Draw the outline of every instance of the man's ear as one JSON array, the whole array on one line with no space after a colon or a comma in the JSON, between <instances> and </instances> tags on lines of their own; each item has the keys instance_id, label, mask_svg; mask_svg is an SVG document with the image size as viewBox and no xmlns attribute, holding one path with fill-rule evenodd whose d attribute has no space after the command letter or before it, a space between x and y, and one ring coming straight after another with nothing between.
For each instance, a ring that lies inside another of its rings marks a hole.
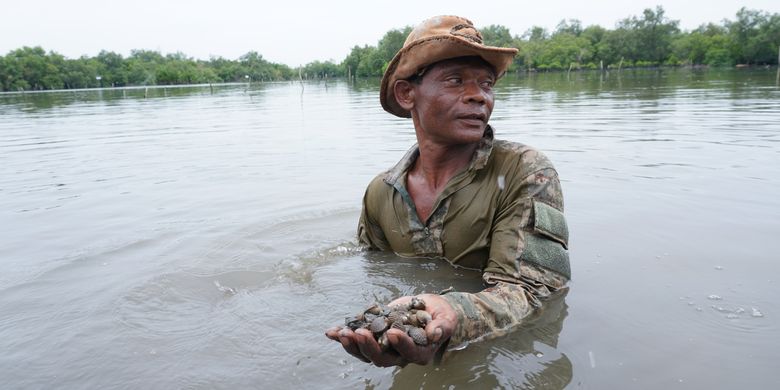
<instances>
[{"instance_id":1,"label":"man's ear","mask_svg":"<svg viewBox=\"0 0 780 390\"><path fill-rule=\"evenodd\" d=\"M410 111L414 106L414 91L415 93L414 85L407 80L397 80L393 87L393 92L396 100L401 107L405 110Z\"/></svg>"}]
</instances>

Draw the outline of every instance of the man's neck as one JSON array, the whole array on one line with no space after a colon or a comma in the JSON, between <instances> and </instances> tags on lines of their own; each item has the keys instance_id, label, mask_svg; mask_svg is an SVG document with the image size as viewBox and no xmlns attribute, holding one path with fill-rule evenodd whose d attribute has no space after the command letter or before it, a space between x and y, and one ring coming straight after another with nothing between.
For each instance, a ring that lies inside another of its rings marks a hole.
<instances>
[{"instance_id":1,"label":"man's neck","mask_svg":"<svg viewBox=\"0 0 780 390\"><path fill-rule=\"evenodd\" d=\"M458 145L443 145L428 141L423 140L419 140L418 144L420 153L414 165L409 173L423 182L428 189L438 193L449 181L453 177L469 165L476 149L479 147L479 143Z\"/></svg>"}]
</instances>

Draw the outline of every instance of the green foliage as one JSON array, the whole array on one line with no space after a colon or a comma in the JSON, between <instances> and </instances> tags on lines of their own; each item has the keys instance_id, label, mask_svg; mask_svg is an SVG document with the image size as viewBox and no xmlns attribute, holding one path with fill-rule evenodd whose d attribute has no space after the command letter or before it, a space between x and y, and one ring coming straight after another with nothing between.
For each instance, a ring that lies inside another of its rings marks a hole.
<instances>
[{"instance_id":1,"label":"green foliage","mask_svg":"<svg viewBox=\"0 0 780 390\"><path fill-rule=\"evenodd\" d=\"M507 27L498 25L491 25L479 30L483 39L484 45L503 47L515 47L515 40Z\"/></svg>"},{"instance_id":2,"label":"green foliage","mask_svg":"<svg viewBox=\"0 0 780 390\"><path fill-rule=\"evenodd\" d=\"M556 32L544 47L538 60L544 64L549 64L549 68L554 69L567 69L573 66L578 67L584 62L589 62L591 58L591 51L585 38L578 37L568 32Z\"/></svg>"},{"instance_id":3,"label":"green foliage","mask_svg":"<svg viewBox=\"0 0 780 390\"><path fill-rule=\"evenodd\" d=\"M767 64L776 63L778 46L780 45L780 14L770 14L760 11L747 9L743 7L737 13L737 18L734 22L727 21L726 26L732 39L731 54L737 62L746 64L757 63Z\"/></svg>"},{"instance_id":4,"label":"green foliage","mask_svg":"<svg viewBox=\"0 0 780 390\"><path fill-rule=\"evenodd\" d=\"M250 80L255 81L268 81L288 79L292 78L293 73L289 66L271 63L264 59L259 53L253 51L243 55L239 58L241 67L240 69L245 72L244 79L247 74Z\"/></svg>"},{"instance_id":5,"label":"green foliage","mask_svg":"<svg viewBox=\"0 0 780 390\"><path fill-rule=\"evenodd\" d=\"M672 50L671 43L679 32L679 22L670 20L665 16L665 12L663 8L659 6L654 10L645 9L642 18L633 17L624 21L631 31L630 35L633 44L632 49L633 58L637 60L658 64L662 64L670 55Z\"/></svg>"},{"instance_id":6,"label":"green foliage","mask_svg":"<svg viewBox=\"0 0 780 390\"><path fill-rule=\"evenodd\" d=\"M320 79L332 77L339 77L344 76L342 67L330 61L320 62L322 61L314 61L304 66L301 70L300 77L307 78L316 78Z\"/></svg>"},{"instance_id":7,"label":"green foliage","mask_svg":"<svg viewBox=\"0 0 780 390\"><path fill-rule=\"evenodd\" d=\"M4 91L89 88L100 87L116 87L130 85L166 85L223 82L246 82L249 75L250 81L286 80L292 78L293 72L288 66L269 62L256 52L247 53L236 62L219 58L208 61L199 61L189 57L182 53L174 53L163 56L160 52L144 50L133 50L128 58L114 52L102 51L95 57L83 56L77 59L66 59L61 55L53 52L47 53L40 47L23 47L0 57L0 90Z\"/></svg>"},{"instance_id":8,"label":"green foliage","mask_svg":"<svg viewBox=\"0 0 780 390\"><path fill-rule=\"evenodd\" d=\"M124 58L119 54L102 50L95 59L96 59L99 64L98 70L103 86L123 86L127 85L127 73L124 66Z\"/></svg>"},{"instance_id":9,"label":"green foliage","mask_svg":"<svg viewBox=\"0 0 780 390\"><path fill-rule=\"evenodd\" d=\"M735 60L731 57L730 52L731 43L725 28L711 24L701 26L688 34L683 34L672 43L673 49L673 56L679 59L680 64L685 65L699 65L722 66L733 65Z\"/></svg>"},{"instance_id":10,"label":"green foliage","mask_svg":"<svg viewBox=\"0 0 780 390\"><path fill-rule=\"evenodd\" d=\"M382 76L382 70L386 64L381 52L377 48L371 47L367 47L364 56L362 57L357 69L357 75L365 77L368 76Z\"/></svg>"},{"instance_id":11,"label":"green foliage","mask_svg":"<svg viewBox=\"0 0 780 390\"><path fill-rule=\"evenodd\" d=\"M689 32L680 32L678 21L669 19L661 6L654 9L645 9L641 15L629 17L618 22L615 29L608 30L598 26L589 26L583 29L579 20L562 20L551 35L541 27L532 27L520 37L515 37L515 46L521 50L514 63L520 68L539 70L559 70L573 68L591 68L603 66L609 68L693 65L730 66L737 63L758 64L777 64L778 48L780 44L780 14L773 14L742 8L738 13L735 21L724 20L722 25L709 23ZM491 26L491 30L498 30L501 26Z\"/></svg>"},{"instance_id":12,"label":"green foliage","mask_svg":"<svg viewBox=\"0 0 780 390\"><path fill-rule=\"evenodd\" d=\"M342 61L341 65L346 71L348 75L356 75L361 62L363 58L367 56L369 49L368 45L362 47L358 46L354 46L351 50L348 56Z\"/></svg>"},{"instance_id":13,"label":"green foliage","mask_svg":"<svg viewBox=\"0 0 780 390\"><path fill-rule=\"evenodd\" d=\"M520 36L513 36L506 26L490 25L480 30L485 44L493 46L514 47L520 50L509 70L554 70L668 66L732 66L736 64L777 64L780 44L780 14L742 8L736 14L735 20L725 20L720 24L708 23L688 32L680 32L678 21L669 19L661 6L644 10L641 15L622 19L612 31L596 25L583 28L582 23L575 19L562 20L551 33L542 27L533 26ZM96 56L67 59L58 53L47 52L40 47L22 47L0 57L0 90L5 91L84 88L141 85L288 80L297 78L362 77L381 76L411 31L409 26L388 31L375 45L354 46L340 64L332 61L315 61L296 69L268 61L259 53L252 51L235 60L218 57L206 61L196 60L181 53L163 55L157 51L135 50L126 58L116 52L102 51Z\"/></svg>"},{"instance_id":14,"label":"green foliage","mask_svg":"<svg viewBox=\"0 0 780 390\"><path fill-rule=\"evenodd\" d=\"M395 29L388 31L378 43L377 46L354 46L347 57L340 64L342 75L368 77L381 76L394 56L401 48L406 38L411 31L411 27L408 26L402 29Z\"/></svg>"},{"instance_id":15,"label":"green foliage","mask_svg":"<svg viewBox=\"0 0 780 390\"><path fill-rule=\"evenodd\" d=\"M62 77L65 66L65 61L63 57L55 53L47 53L40 47L24 47L8 53L2 60L2 66L0 66L0 78L3 90L39 90L64 88L64 83Z\"/></svg>"},{"instance_id":16,"label":"green foliage","mask_svg":"<svg viewBox=\"0 0 780 390\"><path fill-rule=\"evenodd\" d=\"M528 30L523 34L523 38L518 38L517 41L519 52L523 59L519 61L515 59L515 64L530 69L538 68L542 65L548 66L540 62L540 58L544 50L549 37L547 32L543 27L535 26Z\"/></svg>"},{"instance_id":17,"label":"green foliage","mask_svg":"<svg viewBox=\"0 0 780 390\"><path fill-rule=\"evenodd\" d=\"M219 81L216 72L212 69L207 67L207 63L198 62L179 53L166 55L167 60L157 67L154 77L156 84L164 85L187 84L198 84ZM149 77L150 73L139 73L138 76L143 77Z\"/></svg>"},{"instance_id":18,"label":"green foliage","mask_svg":"<svg viewBox=\"0 0 780 390\"><path fill-rule=\"evenodd\" d=\"M402 29L395 29L388 31L378 43L377 47L378 55L385 63L389 63L398 51L402 48L406 38L412 30L412 26L408 26Z\"/></svg>"},{"instance_id":19,"label":"green foliage","mask_svg":"<svg viewBox=\"0 0 780 390\"><path fill-rule=\"evenodd\" d=\"M710 48L705 54L703 61L703 63L712 66L729 66L733 65L733 60L728 50L724 48Z\"/></svg>"},{"instance_id":20,"label":"green foliage","mask_svg":"<svg viewBox=\"0 0 780 390\"><path fill-rule=\"evenodd\" d=\"M553 35L563 34L567 34L579 37L583 31L582 26L580 21L576 19L570 19L568 20L563 20L557 25L556 30Z\"/></svg>"}]
</instances>

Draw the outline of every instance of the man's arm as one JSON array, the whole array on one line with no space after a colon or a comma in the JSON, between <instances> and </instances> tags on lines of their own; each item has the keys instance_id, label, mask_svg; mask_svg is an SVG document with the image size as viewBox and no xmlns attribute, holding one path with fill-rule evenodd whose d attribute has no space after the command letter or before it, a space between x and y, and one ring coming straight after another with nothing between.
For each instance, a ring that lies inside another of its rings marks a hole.
<instances>
[{"instance_id":1,"label":"man's arm","mask_svg":"<svg viewBox=\"0 0 780 390\"><path fill-rule=\"evenodd\" d=\"M369 249L373 249L387 251L391 250L390 245L385 236L381 228L369 215L369 210L376 210L377 205L369 204L369 193L372 189L378 179L375 179L368 187L364 195L362 203L362 209L358 225L357 235L359 244Z\"/></svg>"},{"instance_id":2,"label":"man's arm","mask_svg":"<svg viewBox=\"0 0 780 390\"><path fill-rule=\"evenodd\" d=\"M550 295L556 290L564 288L570 274L568 254L566 250L568 243L568 233L563 213L563 199L559 180L556 171L551 167L538 170L522 178L507 178L507 188L502 194L501 204L491 231L490 257L482 277L490 287L478 293L453 292L443 295L457 313L458 323L452 337L451 345L456 345L483 337L500 335L507 329L518 324L536 308L540 306L540 300Z\"/></svg>"},{"instance_id":3,"label":"man's arm","mask_svg":"<svg viewBox=\"0 0 780 390\"><path fill-rule=\"evenodd\" d=\"M549 165L521 178L506 177L507 188L501 194L501 205L491 231L490 257L483 278L491 287L476 294L454 292L430 298L438 308L439 315L432 315L435 321L425 327L428 338L434 342L425 347L415 345L408 336L399 331L388 330L388 338L395 351L389 353L381 352L374 338L364 330L353 331L339 327L329 329L326 334L330 339L340 342L346 351L359 359L382 366L403 365L409 362L425 364L446 344L454 345L488 336L502 334L504 330L518 324L540 304L540 300L560 288L564 288L568 277L538 264L545 264L559 268L568 275L568 254L565 249L568 244L568 235L562 213L563 203L557 172ZM366 212L377 206L370 204L370 196L365 196L358 231L361 244L375 249L392 250L381 229ZM411 297L402 297L397 302Z\"/></svg>"},{"instance_id":4,"label":"man's arm","mask_svg":"<svg viewBox=\"0 0 780 390\"><path fill-rule=\"evenodd\" d=\"M485 275L485 279L493 281L493 285L478 293L451 292L442 296L451 305L456 314L457 320L457 325L451 337L450 345L455 346L471 341L500 336L513 327L522 323L524 318L541 306L541 300L551 295L557 290L565 287L565 279L551 271L528 267L521 267L523 273L547 273L547 277L551 279L558 279L558 288L523 275L519 280L504 281L505 277L497 279L493 276Z\"/></svg>"}]
</instances>

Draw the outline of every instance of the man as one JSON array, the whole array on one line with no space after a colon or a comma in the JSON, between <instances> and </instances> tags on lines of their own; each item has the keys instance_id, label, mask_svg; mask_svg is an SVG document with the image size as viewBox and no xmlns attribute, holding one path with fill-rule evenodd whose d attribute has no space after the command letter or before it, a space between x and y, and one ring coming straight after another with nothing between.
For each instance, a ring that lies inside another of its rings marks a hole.
<instances>
[{"instance_id":1,"label":"man","mask_svg":"<svg viewBox=\"0 0 780 390\"><path fill-rule=\"evenodd\" d=\"M403 47L390 62L381 84L380 101L385 110L399 117L411 117L418 142L394 168L376 177L369 185L365 195L358 231L360 243L372 249L393 251L403 256L443 258L455 265L481 270L488 288L478 293L451 292L444 295L421 294L433 319L425 328L429 343L425 346L416 345L402 330L390 329L386 334L391 348L384 353L367 329L331 328L325 334L342 345L346 351L359 359L381 366L404 365L408 363L426 364L447 347L496 334L518 324L538 307L541 299L564 287L570 275L568 252L568 233L563 213L563 201L557 173L548 159L539 152L525 145L493 139L493 130L488 124L494 103L493 85L509 66L517 49L483 46L480 34L469 20L453 16L438 16L425 21L411 32ZM411 296L394 300L391 305L407 303Z\"/></svg>"}]
</instances>

